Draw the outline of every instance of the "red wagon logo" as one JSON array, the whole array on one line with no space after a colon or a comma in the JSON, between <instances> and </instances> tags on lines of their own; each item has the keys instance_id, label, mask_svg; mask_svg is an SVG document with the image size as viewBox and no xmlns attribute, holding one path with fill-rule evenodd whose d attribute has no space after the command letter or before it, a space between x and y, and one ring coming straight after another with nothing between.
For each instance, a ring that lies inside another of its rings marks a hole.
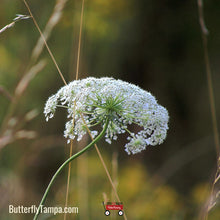
<instances>
[{"instance_id":1,"label":"red wagon logo","mask_svg":"<svg viewBox=\"0 0 220 220\"><path fill-rule=\"evenodd\" d=\"M123 203L121 202L110 202L104 203L103 201L103 207L104 205L105 212L104 212L106 216L109 216L110 214L110 210L116 210L118 211L118 215L121 216L124 214L123 209Z\"/></svg>"}]
</instances>

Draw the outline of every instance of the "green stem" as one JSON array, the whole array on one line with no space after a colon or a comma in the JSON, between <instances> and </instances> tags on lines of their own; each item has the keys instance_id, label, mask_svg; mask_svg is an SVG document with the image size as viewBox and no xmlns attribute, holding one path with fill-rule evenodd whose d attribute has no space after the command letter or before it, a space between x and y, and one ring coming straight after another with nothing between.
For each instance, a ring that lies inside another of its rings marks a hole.
<instances>
[{"instance_id":1,"label":"green stem","mask_svg":"<svg viewBox=\"0 0 220 220\"><path fill-rule=\"evenodd\" d=\"M109 119L108 118L104 126L102 131L100 133L93 141L80 151L72 156L68 159L61 165L53 176L45 192L39 205L36 213L33 220L36 220L38 217L40 212L41 206L42 208L44 201L45 203L46 198L51 187L58 174L62 171L65 166L73 160L82 154L86 151L101 139L105 133L108 127L109 121Z\"/></svg>"}]
</instances>

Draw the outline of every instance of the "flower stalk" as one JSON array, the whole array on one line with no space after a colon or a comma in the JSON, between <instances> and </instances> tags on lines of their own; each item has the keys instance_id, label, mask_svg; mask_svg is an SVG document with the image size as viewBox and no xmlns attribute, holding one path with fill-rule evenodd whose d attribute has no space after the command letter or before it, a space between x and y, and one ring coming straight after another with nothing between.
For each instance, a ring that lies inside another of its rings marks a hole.
<instances>
[{"instance_id":1,"label":"flower stalk","mask_svg":"<svg viewBox=\"0 0 220 220\"><path fill-rule=\"evenodd\" d=\"M42 207L45 201L51 187L59 173L63 170L66 165L67 165L73 160L85 152L100 140L104 135L108 127L109 123L109 119L107 118L102 131L100 133L93 141L80 151L72 156L68 159L61 165L53 176L49 184L48 185L47 189L46 189L41 201L39 205L36 213L33 220L37 220L37 219L39 215L40 207Z\"/></svg>"}]
</instances>

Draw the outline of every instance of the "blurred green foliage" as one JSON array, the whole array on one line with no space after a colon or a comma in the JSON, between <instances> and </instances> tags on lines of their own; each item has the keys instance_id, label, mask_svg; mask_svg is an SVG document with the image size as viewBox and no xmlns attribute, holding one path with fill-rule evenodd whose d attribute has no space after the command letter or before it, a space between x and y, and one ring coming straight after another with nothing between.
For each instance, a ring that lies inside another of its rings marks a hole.
<instances>
[{"instance_id":1,"label":"blurred green foliage","mask_svg":"<svg viewBox=\"0 0 220 220\"><path fill-rule=\"evenodd\" d=\"M85 6L80 63L80 78L88 76L111 76L135 83L152 92L158 99L159 103L167 107L170 114L170 128L166 142L161 146L153 147L136 156L127 156L122 147L127 139L123 137L109 146L103 143L99 144L109 168L111 168L111 155L113 150L118 149L119 153L118 176L118 192L124 204L128 219L165 219L198 219L210 190L209 182L216 163L204 64L203 53L196 1L152 0L97 0L89 1L85 0ZM39 59L46 59L47 66L35 76L17 102L11 117L19 121L13 129L13 136L21 129L37 131L38 137L33 139L17 139L0 149L0 218L5 220L30 219L33 215L8 215L8 204L37 205L52 174L68 155L68 149L62 136L64 121L62 109L55 118L47 124L42 113L46 99L63 85L55 67L45 49ZM12 96L19 82L33 64L30 56L39 36L38 32L31 19L18 22L15 26L0 34L0 86ZM104 191L111 201L111 188L94 149L87 154L88 158L83 158L85 165L80 174L76 161L72 163L72 170L70 192L70 206L79 206L79 215L74 219L82 219L82 213L87 215L87 219L103 219L104 211L102 204ZM71 81L75 76L81 6L81 1L67 1L62 17L47 41L67 81ZM217 114L220 110L219 96L220 92L219 62L220 38L219 0L204 1L205 20L209 31L209 49L213 78ZM29 14L22 1L12 0L0 0L0 28L10 23L17 13ZM42 31L52 13L56 1L29 0L30 7ZM66 174L64 173L57 180L47 201L48 206L63 204L65 200ZM1 126L9 113L10 99L1 92L0 97L0 120ZM32 109L37 109L40 114L35 118L23 124L25 115ZM220 212L219 203L210 213L209 220L219 220ZM81 188L77 184L81 177L84 183ZM84 197L80 198L79 192L85 192ZM61 215L50 219L62 219ZM85 197L87 205L81 203ZM115 216L111 219L123 219ZM81 210L83 206L87 211Z\"/></svg>"}]
</instances>

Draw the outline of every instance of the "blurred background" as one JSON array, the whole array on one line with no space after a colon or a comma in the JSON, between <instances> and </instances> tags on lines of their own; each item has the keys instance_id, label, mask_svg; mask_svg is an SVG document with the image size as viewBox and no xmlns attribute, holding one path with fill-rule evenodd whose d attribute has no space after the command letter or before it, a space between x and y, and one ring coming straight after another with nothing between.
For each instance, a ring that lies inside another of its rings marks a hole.
<instances>
[{"instance_id":1,"label":"blurred background","mask_svg":"<svg viewBox=\"0 0 220 220\"><path fill-rule=\"evenodd\" d=\"M159 103L168 109L170 117L168 136L165 142L159 146L151 147L137 155L127 155L123 147L127 139L123 137L109 145L101 141L98 145L116 185L121 200L124 204L128 219L138 220L171 219L200 219L203 208L210 192L210 185L215 175L216 157L208 93L200 26L199 27L197 1L155 0L85 0L79 73L79 78L90 76L98 77L109 76L136 84L155 95ZM46 122L43 113L44 105L48 97L64 85L46 49L32 53L34 48L41 48L37 42L40 35L31 18L20 21L0 34L0 118L1 128L0 153L0 220L21 220L31 219L34 215L22 214L8 214L8 204L29 206L38 204L49 181L54 172L69 155L69 146L63 136L66 114L61 108L52 120ZM55 19L60 14L53 9L57 1L61 6L65 1L28 0L28 4L42 31L46 27L48 35L48 44L67 82L75 79L81 7L82 1L67 1L62 10L62 15L56 25L52 22L46 25L53 14ZM110 202L116 200L112 194L111 187L94 148L72 163L69 199L69 206L79 206L79 214L68 215L66 219L104 219L103 192ZM220 68L219 64L220 54L220 0L204 1L204 12L206 24L209 31L208 44L212 73L218 124L220 124L220 100L218 96L220 92ZM12 0L0 0L0 29L11 22L17 14L28 14L28 10L22 1ZM46 201L46 206L64 206L68 168L57 179ZM209 219L220 219L220 207L218 202L210 212ZM81 143L74 143L73 151L76 152L90 140L87 136ZM40 219L63 219L63 215L51 216L43 215ZM114 212L109 219L124 219Z\"/></svg>"}]
</instances>

